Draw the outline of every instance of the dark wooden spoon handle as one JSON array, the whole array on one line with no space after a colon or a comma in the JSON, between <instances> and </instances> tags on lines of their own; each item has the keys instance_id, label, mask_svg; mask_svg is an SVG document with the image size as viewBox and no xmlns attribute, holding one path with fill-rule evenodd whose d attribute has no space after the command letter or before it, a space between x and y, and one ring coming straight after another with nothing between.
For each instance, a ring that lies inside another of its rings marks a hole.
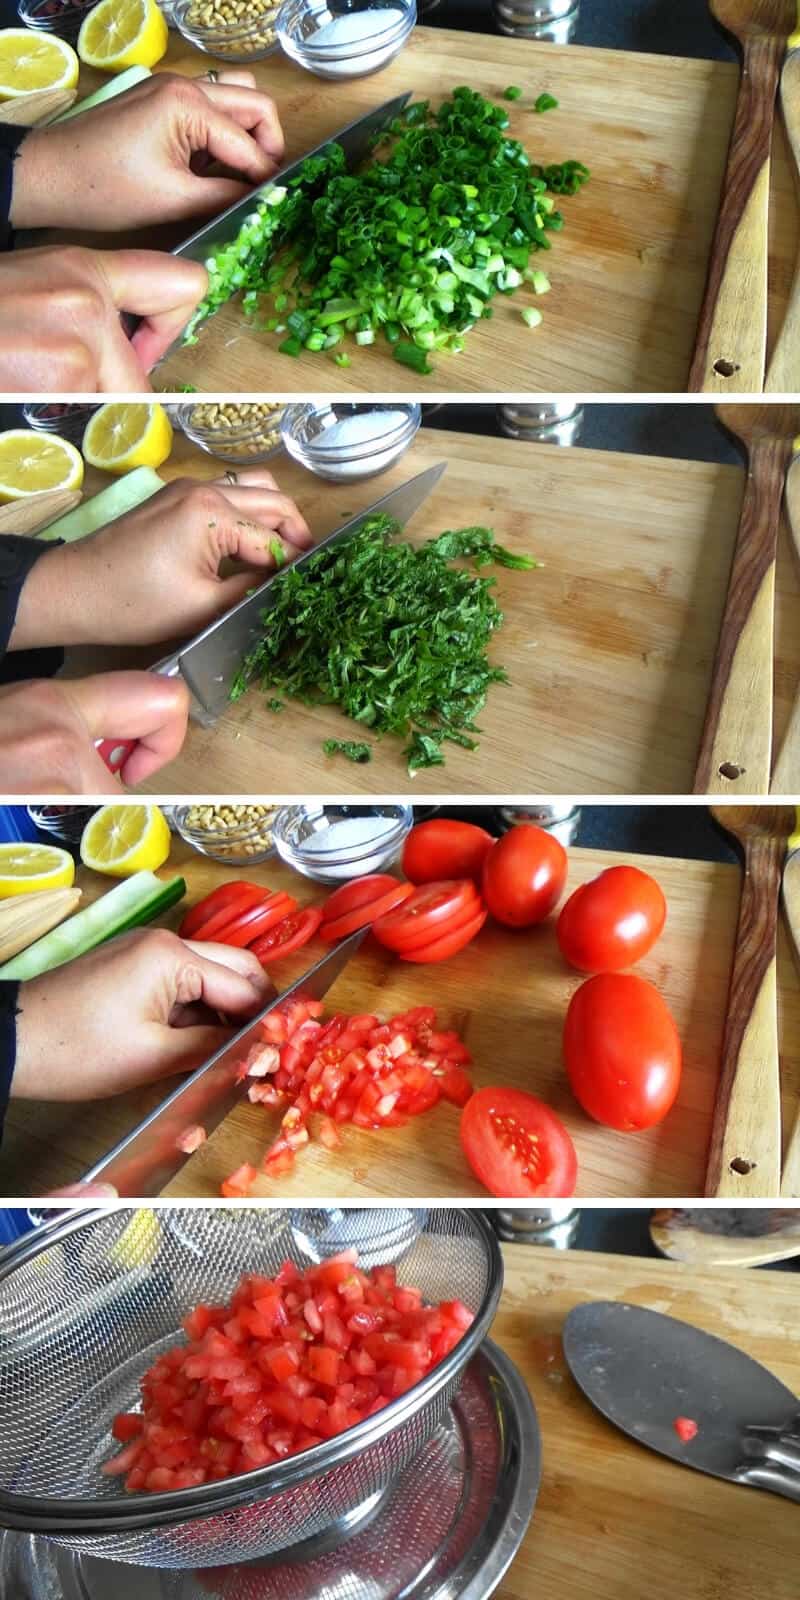
<instances>
[{"instance_id":1,"label":"dark wooden spoon handle","mask_svg":"<svg viewBox=\"0 0 800 1600\"><path fill-rule=\"evenodd\" d=\"M688 384L689 392L763 393L766 361L769 187L771 142L780 69L786 46L785 38L771 35L744 40L743 68L720 205Z\"/></svg>"},{"instance_id":2,"label":"dark wooden spoon handle","mask_svg":"<svg viewBox=\"0 0 800 1600\"><path fill-rule=\"evenodd\" d=\"M773 1198L779 1194L781 1177L781 1115L777 1002L777 935L780 889L787 839L761 835L745 843L745 869L723 1047L722 1065L714 1112L705 1190L707 1196L743 1198Z\"/></svg>"},{"instance_id":3,"label":"dark wooden spoon handle","mask_svg":"<svg viewBox=\"0 0 800 1600\"><path fill-rule=\"evenodd\" d=\"M695 794L743 793L764 794L769 792L772 746L774 596L777 543L783 487L794 443L789 439L765 437L755 441L751 449L738 535L713 672L694 785Z\"/></svg>"}]
</instances>

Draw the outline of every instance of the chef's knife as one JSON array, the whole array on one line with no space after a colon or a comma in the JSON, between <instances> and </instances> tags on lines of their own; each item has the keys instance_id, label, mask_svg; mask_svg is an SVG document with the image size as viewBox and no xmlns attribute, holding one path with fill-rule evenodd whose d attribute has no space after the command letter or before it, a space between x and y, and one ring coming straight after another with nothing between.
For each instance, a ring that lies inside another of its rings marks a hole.
<instances>
[{"instance_id":1,"label":"chef's knife","mask_svg":"<svg viewBox=\"0 0 800 1600\"><path fill-rule=\"evenodd\" d=\"M633 1439L678 1463L738 1484L772 1490L800 1503L800 1400L767 1369L733 1345L672 1317L624 1302L594 1302L576 1306L567 1317L562 1338L565 1357L573 1377L590 1401L607 1419ZM689 1418L697 1424L697 1435L683 1442L675 1428L676 1418Z\"/></svg>"},{"instance_id":2,"label":"chef's knife","mask_svg":"<svg viewBox=\"0 0 800 1600\"><path fill-rule=\"evenodd\" d=\"M177 1088L83 1176L86 1183L100 1181L113 1184L122 1198L141 1198L159 1194L189 1158L177 1143L186 1130L200 1124L208 1136L246 1095L251 1081L241 1077L240 1066L251 1045L261 1040L260 1025L269 1013L292 998L321 1000L362 942L366 932L364 928L343 941L279 995L275 990L267 1004L233 1038L184 1080Z\"/></svg>"},{"instance_id":3,"label":"chef's knife","mask_svg":"<svg viewBox=\"0 0 800 1600\"><path fill-rule=\"evenodd\" d=\"M276 572L248 596L172 656L157 663L151 670L169 676L181 675L194 698L192 715L206 726L214 722L228 704L232 685L245 657L263 632L262 616L279 600L281 578L286 572L302 566L320 551L358 532L366 520L378 514L388 515L404 527L428 497L446 469L446 463L439 463L398 486L329 534L312 548ZM97 747L112 771L119 771L135 747L136 741L106 739Z\"/></svg>"},{"instance_id":4,"label":"chef's knife","mask_svg":"<svg viewBox=\"0 0 800 1600\"><path fill-rule=\"evenodd\" d=\"M173 249L172 255L203 263L213 251L232 242L264 193L276 186L284 187L297 176L305 162L323 154L335 143L340 145L344 152L348 169L352 171L366 159L380 135L403 110L411 98L411 90L387 101L330 136L318 146L278 172L266 182L259 186Z\"/></svg>"}]
</instances>

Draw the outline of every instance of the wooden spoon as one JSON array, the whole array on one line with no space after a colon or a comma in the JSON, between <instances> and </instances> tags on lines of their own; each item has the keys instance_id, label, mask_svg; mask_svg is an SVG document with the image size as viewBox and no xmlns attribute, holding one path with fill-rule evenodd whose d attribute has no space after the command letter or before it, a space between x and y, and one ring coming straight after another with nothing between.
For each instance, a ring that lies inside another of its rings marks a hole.
<instances>
[{"instance_id":1,"label":"wooden spoon","mask_svg":"<svg viewBox=\"0 0 800 1600\"><path fill-rule=\"evenodd\" d=\"M765 393L796 393L800 387L800 260L798 258L787 311L772 356L765 383ZM800 47L800 31L789 40L790 48L785 60L781 76L780 97L783 119L795 164L797 176L800 180Z\"/></svg>"},{"instance_id":2,"label":"wooden spoon","mask_svg":"<svg viewBox=\"0 0 800 1600\"><path fill-rule=\"evenodd\" d=\"M688 384L689 391L762 393L766 356L767 318L768 227L771 144L780 67L789 37L797 25L796 0L710 0L711 13L741 44L743 68L721 199Z\"/></svg>"},{"instance_id":3,"label":"wooden spoon","mask_svg":"<svg viewBox=\"0 0 800 1600\"><path fill-rule=\"evenodd\" d=\"M767 403L717 406L717 417L743 444L749 462L737 539L695 776L694 792L699 794L740 792L766 795L770 787L773 709L773 649L775 570L781 502L786 474L800 426L800 405Z\"/></svg>"},{"instance_id":4,"label":"wooden spoon","mask_svg":"<svg viewBox=\"0 0 800 1600\"><path fill-rule=\"evenodd\" d=\"M684 1208L653 1211L650 1221L650 1235L653 1243L662 1255L697 1267L720 1266L752 1266L765 1265L800 1255L800 1210L771 1207L764 1209L749 1208L729 1209L717 1207L710 1209L693 1206Z\"/></svg>"},{"instance_id":5,"label":"wooden spoon","mask_svg":"<svg viewBox=\"0 0 800 1600\"><path fill-rule=\"evenodd\" d=\"M788 796L800 795L800 687L798 687L778 757L772 774L771 791L775 795ZM800 564L800 462L796 456L788 471L785 490L785 507L787 520L797 557ZM800 449L800 441L795 441L795 449ZM800 316L800 297L798 297L798 313Z\"/></svg>"},{"instance_id":6,"label":"wooden spoon","mask_svg":"<svg viewBox=\"0 0 800 1600\"><path fill-rule=\"evenodd\" d=\"M800 806L796 811L796 831L789 842L790 854L783 873L783 908L796 959L800 968ZM793 1127L789 1135L784 1155L781 1189L782 1198L800 1198L800 1106L798 1106Z\"/></svg>"},{"instance_id":7,"label":"wooden spoon","mask_svg":"<svg viewBox=\"0 0 800 1600\"><path fill-rule=\"evenodd\" d=\"M782 872L789 839L797 826L794 806L712 806L712 814L719 825L736 839L744 855L744 875L718 1085L706 1178L706 1195L736 1198L773 1198L779 1194L781 1178L781 1118L777 999L777 931Z\"/></svg>"}]
</instances>

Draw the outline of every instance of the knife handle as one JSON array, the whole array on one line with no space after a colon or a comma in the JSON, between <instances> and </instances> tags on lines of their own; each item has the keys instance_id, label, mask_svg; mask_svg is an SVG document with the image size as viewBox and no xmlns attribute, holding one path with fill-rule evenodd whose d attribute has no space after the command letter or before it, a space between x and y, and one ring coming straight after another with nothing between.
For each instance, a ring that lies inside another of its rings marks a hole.
<instances>
[{"instance_id":1,"label":"knife handle","mask_svg":"<svg viewBox=\"0 0 800 1600\"><path fill-rule=\"evenodd\" d=\"M744 39L744 58L735 118L688 385L689 392L762 393L764 384L767 332L768 222L771 140L780 68L786 45L785 37L777 34Z\"/></svg>"},{"instance_id":2,"label":"knife handle","mask_svg":"<svg viewBox=\"0 0 800 1600\"><path fill-rule=\"evenodd\" d=\"M95 742L95 748L110 772L118 774L138 745L139 740L124 740L102 739Z\"/></svg>"},{"instance_id":3,"label":"knife handle","mask_svg":"<svg viewBox=\"0 0 800 1600\"><path fill-rule=\"evenodd\" d=\"M754 1463L740 1469L737 1475L737 1481L750 1486L767 1490L780 1495L796 1503L800 1503L800 1473L796 1473L771 1463Z\"/></svg>"}]
</instances>

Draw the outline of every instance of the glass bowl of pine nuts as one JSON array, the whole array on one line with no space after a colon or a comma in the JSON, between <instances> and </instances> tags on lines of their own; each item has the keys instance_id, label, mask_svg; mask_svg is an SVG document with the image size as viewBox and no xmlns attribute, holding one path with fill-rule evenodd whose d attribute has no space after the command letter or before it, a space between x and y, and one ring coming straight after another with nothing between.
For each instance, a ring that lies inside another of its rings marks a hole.
<instances>
[{"instance_id":1,"label":"glass bowl of pine nuts","mask_svg":"<svg viewBox=\"0 0 800 1600\"><path fill-rule=\"evenodd\" d=\"M173 13L175 25L185 38L203 52L224 61L242 63L265 58L279 49L274 24L280 6L272 0L176 0Z\"/></svg>"},{"instance_id":2,"label":"glass bowl of pine nuts","mask_svg":"<svg viewBox=\"0 0 800 1600\"><path fill-rule=\"evenodd\" d=\"M282 449L280 427L285 406L270 403L221 401L178 404L174 409L174 420L188 439L204 451L221 460L240 465L253 464L265 461Z\"/></svg>"},{"instance_id":3,"label":"glass bowl of pine nuts","mask_svg":"<svg viewBox=\"0 0 800 1600\"><path fill-rule=\"evenodd\" d=\"M272 858L276 853L273 839L272 824L280 808L267 800L242 805L201 803L178 805L172 808L171 823L176 832L189 844L204 856L231 866L254 865Z\"/></svg>"}]
</instances>

